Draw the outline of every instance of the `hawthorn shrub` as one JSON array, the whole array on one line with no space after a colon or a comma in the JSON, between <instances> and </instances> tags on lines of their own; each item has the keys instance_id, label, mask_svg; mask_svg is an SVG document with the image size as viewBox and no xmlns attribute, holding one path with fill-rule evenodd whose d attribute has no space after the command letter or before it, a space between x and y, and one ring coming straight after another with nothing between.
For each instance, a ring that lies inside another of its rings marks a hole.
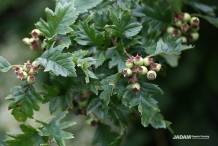
<instances>
[{"instance_id":1,"label":"hawthorn shrub","mask_svg":"<svg viewBox=\"0 0 218 146\"><path fill-rule=\"evenodd\" d=\"M174 3L168 0L160 3L153 3L153 0L124 0L57 0L55 10L47 8L45 10L47 20L40 19L35 25L36 28L32 30L30 38L27 37L23 39L23 44L29 46L32 51L41 51L41 56L33 60L29 60L22 65L11 65L7 60L0 56L0 68L2 72L6 72L11 69L13 69L17 78L23 81L22 85L13 87L6 99L11 101L8 107L15 119L21 123L20 128L24 134L7 134L14 139L4 140L10 146L20 145L25 146L35 145L38 146L45 146L54 141L61 146L65 146L64 140L73 138L73 134L63 130L76 124L74 121L62 121L68 112L84 116L90 126L97 126L96 132L91 143L103 146L120 146L125 135L127 126L137 117L141 117L141 124L145 127L151 126L155 128L163 128L168 129L173 133L170 121L165 120L153 96L164 94L161 88L153 83L160 76L165 76L166 72L166 64L174 66L178 63L178 57L182 51L194 48L192 43L199 39L200 17L206 20L217 27L217 19L209 15L193 14L181 11L182 5L174 5ZM54 118L48 123L34 119L40 125L37 129L24 123L29 118L34 118L34 111L40 111L40 104L49 103L49 110L52 115L60 106L62 112ZM40 69L49 73L51 84L42 83L43 91L36 91L33 87ZM110 130L110 126L104 123L103 119L108 119L119 128L119 133ZM186 2L184 3L204 12L203 6L197 6L195 2Z\"/></svg>"}]
</instances>

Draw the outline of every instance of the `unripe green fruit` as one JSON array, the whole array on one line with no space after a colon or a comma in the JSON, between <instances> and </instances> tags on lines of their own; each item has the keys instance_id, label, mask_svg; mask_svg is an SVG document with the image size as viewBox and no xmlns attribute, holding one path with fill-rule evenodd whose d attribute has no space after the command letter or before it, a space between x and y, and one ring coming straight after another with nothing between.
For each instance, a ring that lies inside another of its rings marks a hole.
<instances>
[{"instance_id":1,"label":"unripe green fruit","mask_svg":"<svg viewBox=\"0 0 218 146\"><path fill-rule=\"evenodd\" d=\"M190 21L191 26L198 26L200 22L199 18L197 17L192 17Z\"/></svg>"},{"instance_id":2,"label":"unripe green fruit","mask_svg":"<svg viewBox=\"0 0 218 146\"><path fill-rule=\"evenodd\" d=\"M31 75L27 77L27 83L29 84L33 84L35 81L35 77L32 75Z\"/></svg>"},{"instance_id":3,"label":"unripe green fruit","mask_svg":"<svg viewBox=\"0 0 218 146\"><path fill-rule=\"evenodd\" d=\"M133 63L131 62L126 62L126 68L132 68L133 67Z\"/></svg>"},{"instance_id":4,"label":"unripe green fruit","mask_svg":"<svg viewBox=\"0 0 218 146\"><path fill-rule=\"evenodd\" d=\"M143 59L143 63L145 66L149 66L150 65L150 61L149 58L151 57L147 57Z\"/></svg>"},{"instance_id":5,"label":"unripe green fruit","mask_svg":"<svg viewBox=\"0 0 218 146\"><path fill-rule=\"evenodd\" d=\"M77 102L79 103L79 107L83 107L82 108L87 106L87 100L86 100L82 102L81 101Z\"/></svg>"},{"instance_id":6,"label":"unripe green fruit","mask_svg":"<svg viewBox=\"0 0 218 146\"><path fill-rule=\"evenodd\" d=\"M190 34L193 39L193 41L194 41L198 40L199 36L199 33L198 32L194 32Z\"/></svg>"},{"instance_id":7,"label":"unripe green fruit","mask_svg":"<svg viewBox=\"0 0 218 146\"><path fill-rule=\"evenodd\" d=\"M36 62L37 61L33 61L32 64L32 66L37 67Z\"/></svg>"},{"instance_id":8,"label":"unripe green fruit","mask_svg":"<svg viewBox=\"0 0 218 146\"><path fill-rule=\"evenodd\" d=\"M200 28L199 26L195 27L192 26L191 29L193 32L197 32Z\"/></svg>"},{"instance_id":9,"label":"unripe green fruit","mask_svg":"<svg viewBox=\"0 0 218 146\"><path fill-rule=\"evenodd\" d=\"M146 67L145 66L141 66L140 69L140 70L139 74L143 75L147 74L148 71Z\"/></svg>"},{"instance_id":10,"label":"unripe green fruit","mask_svg":"<svg viewBox=\"0 0 218 146\"><path fill-rule=\"evenodd\" d=\"M132 70L128 68L127 68L125 69L124 69L123 73L124 77L129 76L133 75L132 74Z\"/></svg>"},{"instance_id":11,"label":"unripe green fruit","mask_svg":"<svg viewBox=\"0 0 218 146\"><path fill-rule=\"evenodd\" d=\"M137 55L138 56L134 57L134 63L136 66L140 66L143 65L143 58L142 57Z\"/></svg>"},{"instance_id":12,"label":"unripe green fruit","mask_svg":"<svg viewBox=\"0 0 218 146\"><path fill-rule=\"evenodd\" d=\"M184 22L186 22L190 21L191 17L189 13L185 13L184 12L183 17L182 21Z\"/></svg>"},{"instance_id":13,"label":"unripe green fruit","mask_svg":"<svg viewBox=\"0 0 218 146\"><path fill-rule=\"evenodd\" d=\"M177 21L176 23L175 21L175 25L180 28L182 24L182 22L181 21Z\"/></svg>"},{"instance_id":14,"label":"unripe green fruit","mask_svg":"<svg viewBox=\"0 0 218 146\"><path fill-rule=\"evenodd\" d=\"M187 42L187 38L184 36L182 36L182 43L186 44Z\"/></svg>"},{"instance_id":15,"label":"unripe green fruit","mask_svg":"<svg viewBox=\"0 0 218 146\"><path fill-rule=\"evenodd\" d=\"M140 85L137 83L133 83L131 87L132 90L136 90L139 91L140 89Z\"/></svg>"},{"instance_id":16,"label":"unripe green fruit","mask_svg":"<svg viewBox=\"0 0 218 146\"><path fill-rule=\"evenodd\" d=\"M157 64L156 62L155 66L154 71L159 72L162 66L161 64Z\"/></svg>"},{"instance_id":17,"label":"unripe green fruit","mask_svg":"<svg viewBox=\"0 0 218 146\"><path fill-rule=\"evenodd\" d=\"M167 31L167 34L172 35L175 29L174 27L170 26L169 26L166 31Z\"/></svg>"},{"instance_id":18,"label":"unripe green fruit","mask_svg":"<svg viewBox=\"0 0 218 146\"><path fill-rule=\"evenodd\" d=\"M29 38L24 38L22 41L24 45L30 45L30 43L31 43Z\"/></svg>"},{"instance_id":19,"label":"unripe green fruit","mask_svg":"<svg viewBox=\"0 0 218 146\"><path fill-rule=\"evenodd\" d=\"M155 71L151 70L149 72L148 70L147 76L148 80L152 80L156 79L157 75Z\"/></svg>"}]
</instances>

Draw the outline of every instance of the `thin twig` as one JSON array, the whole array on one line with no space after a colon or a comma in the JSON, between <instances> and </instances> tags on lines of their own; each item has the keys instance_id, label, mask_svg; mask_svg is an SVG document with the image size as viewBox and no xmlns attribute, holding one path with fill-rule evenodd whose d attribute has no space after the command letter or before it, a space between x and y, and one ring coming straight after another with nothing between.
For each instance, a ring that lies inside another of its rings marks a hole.
<instances>
[{"instance_id":1,"label":"thin twig","mask_svg":"<svg viewBox=\"0 0 218 146\"><path fill-rule=\"evenodd\" d=\"M128 55L128 58L132 58L126 51L124 48L124 53L125 53L127 57Z\"/></svg>"}]
</instances>

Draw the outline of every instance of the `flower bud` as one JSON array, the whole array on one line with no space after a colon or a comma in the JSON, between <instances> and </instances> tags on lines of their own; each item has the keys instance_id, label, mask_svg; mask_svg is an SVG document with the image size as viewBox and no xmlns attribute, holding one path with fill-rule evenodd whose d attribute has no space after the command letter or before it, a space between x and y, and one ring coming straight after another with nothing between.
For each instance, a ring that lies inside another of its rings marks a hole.
<instances>
[{"instance_id":1,"label":"flower bud","mask_svg":"<svg viewBox=\"0 0 218 146\"><path fill-rule=\"evenodd\" d=\"M136 66L140 66L143 65L143 58L137 54L134 58L133 61L134 59L134 63Z\"/></svg>"},{"instance_id":2,"label":"flower bud","mask_svg":"<svg viewBox=\"0 0 218 146\"><path fill-rule=\"evenodd\" d=\"M143 75L147 74L148 71L146 67L145 66L141 66L139 70L139 74Z\"/></svg>"},{"instance_id":3,"label":"flower bud","mask_svg":"<svg viewBox=\"0 0 218 146\"><path fill-rule=\"evenodd\" d=\"M23 38L22 42L23 42L24 45L30 45L30 39L28 38Z\"/></svg>"},{"instance_id":4,"label":"flower bud","mask_svg":"<svg viewBox=\"0 0 218 146\"><path fill-rule=\"evenodd\" d=\"M155 71L151 70L149 72L148 70L147 77L149 80L153 80L156 79L157 75Z\"/></svg>"},{"instance_id":5,"label":"flower bud","mask_svg":"<svg viewBox=\"0 0 218 146\"><path fill-rule=\"evenodd\" d=\"M132 74L132 70L128 68L127 68L125 69L124 69L123 73L124 77L129 76L133 75Z\"/></svg>"},{"instance_id":6,"label":"flower bud","mask_svg":"<svg viewBox=\"0 0 218 146\"><path fill-rule=\"evenodd\" d=\"M140 90L140 85L137 83L133 83L131 86L132 93L133 92L137 94Z\"/></svg>"},{"instance_id":7,"label":"flower bud","mask_svg":"<svg viewBox=\"0 0 218 146\"><path fill-rule=\"evenodd\" d=\"M29 84L33 84L35 81L35 77L32 75L31 75L27 77L27 83Z\"/></svg>"}]
</instances>

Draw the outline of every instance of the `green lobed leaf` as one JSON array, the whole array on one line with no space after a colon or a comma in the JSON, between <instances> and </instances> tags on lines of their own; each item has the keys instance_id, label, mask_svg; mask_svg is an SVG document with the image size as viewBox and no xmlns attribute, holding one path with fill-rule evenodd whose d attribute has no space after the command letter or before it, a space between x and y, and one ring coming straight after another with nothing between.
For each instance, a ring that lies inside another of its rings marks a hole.
<instances>
[{"instance_id":1,"label":"green lobed leaf","mask_svg":"<svg viewBox=\"0 0 218 146\"><path fill-rule=\"evenodd\" d=\"M54 12L48 8L45 9L46 16L47 20L47 22L46 22L42 19L39 20L35 25L44 35L50 39L57 35L58 34L65 34L70 32L74 30L70 27L73 24L77 18L77 15L76 10L74 7L74 1L70 2L68 2L62 3L58 2L56 5L55 10Z\"/></svg>"},{"instance_id":2,"label":"green lobed leaf","mask_svg":"<svg viewBox=\"0 0 218 146\"><path fill-rule=\"evenodd\" d=\"M217 8L217 6L210 6L202 3L191 1L185 1L185 4L187 4L191 6L196 10L199 11L199 10L209 15L213 16L217 15L215 13L215 11Z\"/></svg>"},{"instance_id":3,"label":"green lobed leaf","mask_svg":"<svg viewBox=\"0 0 218 146\"><path fill-rule=\"evenodd\" d=\"M102 14L98 12L95 12L92 16L92 20L94 21L95 27L95 28L99 29L103 29L105 25L109 23L109 19L107 18L109 18L108 13L108 11L103 11Z\"/></svg>"},{"instance_id":4,"label":"green lobed leaf","mask_svg":"<svg viewBox=\"0 0 218 146\"><path fill-rule=\"evenodd\" d=\"M41 124L44 126L42 129L39 129L39 134L42 136L51 136L51 139L56 141L55 142L60 146L65 146L64 138L65 139L69 139L74 138L72 133L66 132L62 130L65 129L77 123L73 121L67 121L60 123L60 119L61 120L65 117L68 112L66 110L58 115L48 123L46 123L38 120L34 121Z\"/></svg>"},{"instance_id":5,"label":"green lobed leaf","mask_svg":"<svg viewBox=\"0 0 218 146\"><path fill-rule=\"evenodd\" d=\"M113 53L114 55L112 57L110 62L109 63L109 67L110 69L116 66L117 66L118 72L122 72L125 67L125 63L126 55L125 57L124 53L121 53L116 50L115 49Z\"/></svg>"},{"instance_id":6,"label":"green lobed leaf","mask_svg":"<svg viewBox=\"0 0 218 146\"><path fill-rule=\"evenodd\" d=\"M86 23L80 22L79 29L80 30L75 33L78 35L75 40L78 41L76 42L82 45L86 45L97 46L101 47L101 45L102 45L104 41L104 37L103 33L99 32L95 29L94 24L90 26Z\"/></svg>"},{"instance_id":7,"label":"green lobed leaf","mask_svg":"<svg viewBox=\"0 0 218 146\"><path fill-rule=\"evenodd\" d=\"M139 4L135 3L134 8L132 11L132 15L137 17L141 17L143 25L144 27L144 25L150 27L154 27L152 28L156 31L161 31L165 29L171 22L173 18L173 13L171 9L169 8L165 10L162 10L160 6L157 4L156 4L152 7L150 7L144 4Z\"/></svg>"},{"instance_id":8,"label":"green lobed leaf","mask_svg":"<svg viewBox=\"0 0 218 146\"><path fill-rule=\"evenodd\" d=\"M217 28L218 28L218 17L205 16L203 15L196 14L194 15L202 18L206 20Z\"/></svg>"},{"instance_id":9,"label":"green lobed leaf","mask_svg":"<svg viewBox=\"0 0 218 146\"><path fill-rule=\"evenodd\" d=\"M1 72L6 72L11 68L11 64L5 59L1 56L0 57L0 72L3 71Z\"/></svg>"},{"instance_id":10,"label":"green lobed leaf","mask_svg":"<svg viewBox=\"0 0 218 146\"><path fill-rule=\"evenodd\" d=\"M92 8L96 6L101 2L103 1L101 0L75 0L75 3L76 13L81 13L79 14L86 12L87 12L87 10Z\"/></svg>"},{"instance_id":11,"label":"green lobed leaf","mask_svg":"<svg viewBox=\"0 0 218 146\"><path fill-rule=\"evenodd\" d=\"M130 37L134 36L139 33L139 32L142 28L141 24L137 22L134 22L130 23L130 10L128 9L123 10L120 6L117 7L109 11L110 13L110 20L112 21L113 25L106 25L104 28L110 36L121 37Z\"/></svg>"},{"instance_id":12,"label":"green lobed leaf","mask_svg":"<svg viewBox=\"0 0 218 146\"><path fill-rule=\"evenodd\" d=\"M150 125L156 129L161 128L166 128L166 124L164 120L164 117L159 113L154 113L153 117L150 119L149 124L152 124Z\"/></svg>"},{"instance_id":13,"label":"green lobed leaf","mask_svg":"<svg viewBox=\"0 0 218 146\"><path fill-rule=\"evenodd\" d=\"M97 98L95 98L91 100L87 108L87 115L88 115L93 112L101 105L102 105L102 102Z\"/></svg>"},{"instance_id":14,"label":"green lobed leaf","mask_svg":"<svg viewBox=\"0 0 218 146\"><path fill-rule=\"evenodd\" d=\"M124 136L125 135L120 135L116 138L114 139L116 140L109 144L111 145L108 146L120 146L123 138Z\"/></svg>"},{"instance_id":15,"label":"green lobed leaf","mask_svg":"<svg viewBox=\"0 0 218 146\"><path fill-rule=\"evenodd\" d=\"M16 86L11 89L11 93L13 98L9 99L13 101L9 104L9 109L13 109L12 111L12 115L14 116L17 121L21 122L25 122L27 118L27 117L32 118L33 116L33 110L38 111L39 111L40 108L38 104L42 102L43 97L38 93L37 93L32 85L25 83L20 86Z\"/></svg>"},{"instance_id":16,"label":"green lobed leaf","mask_svg":"<svg viewBox=\"0 0 218 146\"><path fill-rule=\"evenodd\" d=\"M45 68L44 72L45 71L51 71L55 73L56 75L60 75L66 77L66 76L70 76L75 77L76 75L75 69L75 65L73 61L72 60L72 54L68 53L60 53L63 51L64 47L62 46L58 46L54 48L51 45L51 48L43 53L39 58L38 57L36 63L37 65L42 64Z\"/></svg>"},{"instance_id":17,"label":"green lobed leaf","mask_svg":"<svg viewBox=\"0 0 218 146\"><path fill-rule=\"evenodd\" d=\"M151 26L146 33L142 36L142 46L145 50L146 53L151 54L155 51L156 46L161 34L161 32L160 31L156 32L158 31L154 31L154 30Z\"/></svg>"},{"instance_id":18,"label":"green lobed leaf","mask_svg":"<svg viewBox=\"0 0 218 146\"><path fill-rule=\"evenodd\" d=\"M84 58L84 56L89 52L87 51L78 50L79 51L75 51L73 54L73 59L71 60L75 60L74 61L77 65L79 67L83 70L86 76L85 79L86 83L89 83L90 81L90 79L88 78L98 79L92 71L90 70L89 69L90 66L95 64L96 61L97 60L91 57Z\"/></svg>"},{"instance_id":19,"label":"green lobed leaf","mask_svg":"<svg viewBox=\"0 0 218 146\"><path fill-rule=\"evenodd\" d=\"M178 38L178 39L174 37L170 36L166 38L165 43L161 38L157 43L156 50L154 52L150 52L151 54L151 56L163 55L166 54L172 55L173 54L177 55L181 54L181 50L182 51L193 48L193 46L189 45L190 46L184 45L182 43L182 38Z\"/></svg>"},{"instance_id":20,"label":"green lobed leaf","mask_svg":"<svg viewBox=\"0 0 218 146\"><path fill-rule=\"evenodd\" d=\"M97 144L97 146L109 146L111 142L115 140L116 137L118 137L118 134L114 132L111 132L110 130L110 126L100 123L97 128L94 136L92 140L92 144Z\"/></svg>"},{"instance_id":21,"label":"green lobed leaf","mask_svg":"<svg viewBox=\"0 0 218 146\"><path fill-rule=\"evenodd\" d=\"M64 47L68 48L70 46L71 42L70 38L68 36L62 35L57 35L55 38L56 45L62 45Z\"/></svg>"},{"instance_id":22,"label":"green lobed leaf","mask_svg":"<svg viewBox=\"0 0 218 146\"><path fill-rule=\"evenodd\" d=\"M113 90L114 88L121 75L121 73L117 73L117 74L109 76L101 81L103 90L99 96L100 99L104 101L103 102L105 107L106 113L108 110L108 106L110 99L111 94L112 96Z\"/></svg>"},{"instance_id":23,"label":"green lobed leaf","mask_svg":"<svg viewBox=\"0 0 218 146\"><path fill-rule=\"evenodd\" d=\"M20 129L22 130L23 134L12 134L8 133L7 135L10 137L15 138L13 139L9 139L5 140L5 143L9 146L41 146L41 144L43 144L47 142L48 138L49 137L43 137L38 135L38 133L36 129L29 125L22 124L21 126L20 124Z\"/></svg>"},{"instance_id":24,"label":"green lobed leaf","mask_svg":"<svg viewBox=\"0 0 218 146\"><path fill-rule=\"evenodd\" d=\"M132 92L130 88L128 87L126 92L125 92L123 97L122 102L125 106L129 106L130 108L136 106L138 106L138 110L141 114L141 122L144 127L147 127L149 123L149 122L152 118L153 114L151 113L156 113L160 111L157 105L157 101L150 96L158 94L163 94L163 91L156 85L148 83L140 82L139 81L140 87L141 85L140 90L137 94Z\"/></svg>"}]
</instances>

